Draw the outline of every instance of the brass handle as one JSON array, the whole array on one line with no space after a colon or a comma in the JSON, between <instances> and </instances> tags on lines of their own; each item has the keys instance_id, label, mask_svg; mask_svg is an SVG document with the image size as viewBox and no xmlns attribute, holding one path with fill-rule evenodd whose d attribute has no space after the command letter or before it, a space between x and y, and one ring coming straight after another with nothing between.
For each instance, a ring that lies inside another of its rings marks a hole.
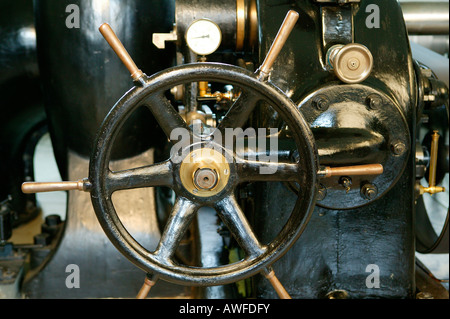
<instances>
[{"instance_id":1,"label":"brass handle","mask_svg":"<svg viewBox=\"0 0 450 319\"><path fill-rule=\"evenodd\" d=\"M321 177L344 176L370 175L378 175L383 173L383 166L380 164L369 164L365 165L361 165L342 167L326 167L322 170L318 172L319 176Z\"/></svg>"},{"instance_id":2,"label":"brass handle","mask_svg":"<svg viewBox=\"0 0 450 319\"><path fill-rule=\"evenodd\" d=\"M89 191L90 187L90 183L85 179L77 181L55 182L26 182L22 184L22 192L26 194L40 193L44 192L63 191L77 190L82 191Z\"/></svg>"},{"instance_id":3,"label":"brass handle","mask_svg":"<svg viewBox=\"0 0 450 319\"><path fill-rule=\"evenodd\" d=\"M266 57L259 70L263 77L267 76L270 72L272 68L273 64L278 56L286 41L294 27L299 17L298 11L290 10L287 14L278 32Z\"/></svg>"},{"instance_id":4,"label":"brass handle","mask_svg":"<svg viewBox=\"0 0 450 319\"><path fill-rule=\"evenodd\" d=\"M430 156L429 173L429 187L425 187L419 184L419 194L421 195L425 193L433 194L441 192L445 192L445 187L436 186L436 169L437 165L438 147L438 143L440 135L439 136L438 131L434 131L431 137L432 137Z\"/></svg>"},{"instance_id":5,"label":"brass handle","mask_svg":"<svg viewBox=\"0 0 450 319\"><path fill-rule=\"evenodd\" d=\"M119 58L129 71L133 80L137 81L144 73L138 68L125 48L110 26L106 22L99 27L100 32Z\"/></svg>"},{"instance_id":6,"label":"brass handle","mask_svg":"<svg viewBox=\"0 0 450 319\"><path fill-rule=\"evenodd\" d=\"M263 274L269 281L273 287L280 298L281 299L292 299L291 297L279 280L276 276L273 270L269 268L270 269L264 269Z\"/></svg>"}]
</instances>

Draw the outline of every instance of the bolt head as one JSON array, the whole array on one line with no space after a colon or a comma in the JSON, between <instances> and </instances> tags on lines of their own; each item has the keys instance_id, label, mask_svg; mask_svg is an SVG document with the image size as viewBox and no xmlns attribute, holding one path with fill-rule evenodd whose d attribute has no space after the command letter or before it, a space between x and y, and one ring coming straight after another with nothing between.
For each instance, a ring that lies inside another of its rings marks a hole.
<instances>
[{"instance_id":1,"label":"bolt head","mask_svg":"<svg viewBox=\"0 0 450 319\"><path fill-rule=\"evenodd\" d=\"M380 107L382 103L382 101L381 97L377 94L370 94L366 99L366 104L368 108L372 110L376 109Z\"/></svg>"},{"instance_id":2,"label":"bolt head","mask_svg":"<svg viewBox=\"0 0 450 319\"><path fill-rule=\"evenodd\" d=\"M361 189L361 196L366 199L368 200L372 200L375 199L378 193L378 190L376 186L372 184L365 184Z\"/></svg>"},{"instance_id":3,"label":"bolt head","mask_svg":"<svg viewBox=\"0 0 450 319\"><path fill-rule=\"evenodd\" d=\"M324 111L328 109L329 103L328 99L324 96L319 96L321 95L317 96L312 100L312 103L313 107L319 111Z\"/></svg>"},{"instance_id":4,"label":"bolt head","mask_svg":"<svg viewBox=\"0 0 450 319\"><path fill-rule=\"evenodd\" d=\"M400 142L393 144L391 148L392 148L392 152L396 155L402 155L406 150L406 145L404 143Z\"/></svg>"}]
</instances>

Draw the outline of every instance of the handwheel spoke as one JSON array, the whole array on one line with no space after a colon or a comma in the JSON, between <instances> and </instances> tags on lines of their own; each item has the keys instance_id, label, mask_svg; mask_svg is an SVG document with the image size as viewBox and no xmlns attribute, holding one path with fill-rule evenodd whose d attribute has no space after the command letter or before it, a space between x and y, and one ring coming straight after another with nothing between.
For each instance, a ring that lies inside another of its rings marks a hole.
<instances>
[{"instance_id":1,"label":"handwheel spoke","mask_svg":"<svg viewBox=\"0 0 450 319\"><path fill-rule=\"evenodd\" d=\"M147 98L146 103L148 107L154 116L160 126L163 130L166 136L174 143L178 140L178 134L173 134L174 130L178 128L178 131L183 130L183 133L191 134L191 130L189 128L187 124L176 110L169 100L165 97L163 93L153 94Z\"/></svg>"},{"instance_id":2,"label":"handwheel spoke","mask_svg":"<svg viewBox=\"0 0 450 319\"><path fill-rule=\"evenodd\" d=\"M173 183L172 166L170 161L165 161L165 162L143 167L113 172L109 172L106 186L110 194L115 191L145 187L166 186L170 187Z\"/></svg>"},{"instance_id":3,"label":"handwheel spoke","mask_svg":"<svg viewBox=\"0 0 450 319\"><path fill-rule=\"evenodd\" d=\"M219 216L231 232L241 247L249 257L255 257L260 255L265 251L265 247L261 245L255 235L242 210L236 200L234 196L228 196L218 202L215 207Z\"/></svg>"},{"instance_id":4,"label":"handwheel spoke","mask_svg":"<svg viewBox=\"0 0 450 319\"><path fill-rule=\"evenodd\" d=\"M291 163L263 161L254 161L239 159L236 164L237 168L237 172L239 177L239 182L266 181L299 181L300 177L300 169L297 163Z\"/></svg>"},{"instance_id":5,"label":"handwheel spoke","mask_svg":"<svg viewBox=\"0 0 450 319\"><path fill-rule=\"evenodd\" d=\"M164 263L169 263L178 245L185 234L194 216L198 209L198 206L194 203L187 199L182 197L178 197L175 203L171 213L168 219L157 248L153 254Z\"/></svg>"},{"instance_id":6,"label":"handwheel spoke","mask_svg":"<svg viewBox=\"0 0 450 319\"><path fill-rule=\"evenodd\" d=\"M254 94L245 90L234 103L224 117L218 126L218 131L219 129L223 135L226 128L241 128L245 123L254 109L258 102L261 98Z\"/></svg>"}]
</instances>

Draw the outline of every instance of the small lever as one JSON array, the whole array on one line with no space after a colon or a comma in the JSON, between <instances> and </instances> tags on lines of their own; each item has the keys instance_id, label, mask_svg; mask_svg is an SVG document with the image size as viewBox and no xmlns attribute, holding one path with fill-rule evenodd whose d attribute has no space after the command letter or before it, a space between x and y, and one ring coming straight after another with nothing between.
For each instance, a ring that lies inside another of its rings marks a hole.
<instances>
[{"instance_id":1,"label":"small lever","mask_svg":"<svg viewBox=\"0 0 450 319\"><path fill-rule=\"evenodd\" d=\"M429 170L429 187L425 187L419 184L419 194L421 195L425 193L429 193L431 195L441 192L445 192L445 187L436 186L436 171L438 155L438 143L440 135L439 136L438 131L435 130L431 136L432 140L431 145L430 159Z\"/></svg>"},{"instance_id":2,"label":"small lever","mask_svg":"<svg viewBox=\"0 0 450 319\"><path fill-rule=\"evenodd\" d=\"M22 192L26 194L59 191L64 191L77 190L86 192L90 191L91 185L87 179L83 179L78 181L53 182L26 182L22 184Z\"/></svg>"},{"instance_id":3,"label":"small lever","mask_svg":"<svg viewBox=\"0 0 450 319\"><path fill-rule=\"evenodd\" d=\"M262 273L274 288L280 299L292 299L291 297L279 280L276 276L274 270L270 267L263 269Z\"/></svg>"},{"instance_id":4,"label":"small lever","mask_svg":"<svg viewBox=\"0 0 450 319\"><path fill-rule=\"evenodd\" d=\"M383 166L380 164L369 164L365 165L361 165L342 167L326 167L322 169L318 172L319 177L326 177L324 178L335 176L347 176L370 175L379 175L383 173Z\"/></svg>"},{"instance_id":5,"label":"small lever","mask_svg":"<svg viewBox=\"0 0 450 319\"><path fill-rule=\"evenodd\" d=\"M269 74L275 61L294 27L299 17L298 11L290 10L287 14L280 28L264 61L259 69L260 75L263 78L267 77Z\"/></svg>"},{"instance_id":6,"label":"small lever","mask_svg":"<svg viewBox=\"0 0 450 319\"><path fill-rule=\"evenodd\" d=\"M103 23L99 28L100 32L119 58L129 71L133 80L137 82L144 73L138 68L125 48L108 23Z\"/></svg>"}]
</instances>

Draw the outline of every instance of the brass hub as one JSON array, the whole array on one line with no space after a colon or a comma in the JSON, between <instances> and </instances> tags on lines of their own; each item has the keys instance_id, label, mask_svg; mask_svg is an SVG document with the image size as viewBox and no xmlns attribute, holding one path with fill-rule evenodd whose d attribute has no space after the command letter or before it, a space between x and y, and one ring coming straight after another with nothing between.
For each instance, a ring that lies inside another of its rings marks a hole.
<instances>
[{"instance_id":1,"label":"brass hub","mask_svg":"<svg viewBox=\"0 0 450 319\"><path fill-rule=\"evenodd\" d=\"M186 190L195 196L204 197L210 197L216 195L224 189L228 182L230 174L230 167L225 157L219 151L209 148L203 148L193 151L187 156L184 159L180 166L180 175L181 181Z\"/></svg>"}]
</instances>

